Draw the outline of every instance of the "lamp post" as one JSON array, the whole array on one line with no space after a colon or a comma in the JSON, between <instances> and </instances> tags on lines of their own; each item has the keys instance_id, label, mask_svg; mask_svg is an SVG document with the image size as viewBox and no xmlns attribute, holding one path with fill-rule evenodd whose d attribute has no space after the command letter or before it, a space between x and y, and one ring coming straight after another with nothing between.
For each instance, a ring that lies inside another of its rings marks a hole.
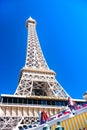
<instances>
[{"instance_id":1,"label":"lamp post","mask_svg":"<svg viewBox=\"0 0 87 130\"><path fill-rule=\"evenodd\" d=\"M64 130L64 127L61 126L59 121L57 124L58 125L55 130Z\"/></svg>"},{"instance_id":2,"label":"lamp post","mask_svg":"<svg viewBox=\"0 0 87 130\"><path fill-rule=\"evenodd\" d=\"M87 91L83 94L83 98L87 101Z\"/></svg>"},{"instance_id":3,"label":"lamp post","mask_svg":"<svg viewBox=\"0 0 87 130\"><path fill-rule=\"evenodd\" d=\"M43 130L51 130L49 125L46 123L43 128Z\"/></svg>"}]
</instances>

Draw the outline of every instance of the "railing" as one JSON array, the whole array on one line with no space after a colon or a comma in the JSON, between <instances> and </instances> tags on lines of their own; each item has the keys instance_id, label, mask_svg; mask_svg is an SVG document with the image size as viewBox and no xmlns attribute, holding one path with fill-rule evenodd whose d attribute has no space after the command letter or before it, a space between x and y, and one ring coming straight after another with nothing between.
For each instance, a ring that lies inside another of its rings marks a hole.
<instances>
[{"instance_id":1,"label":"railing","mask_svg":"<svg viewBox=\"0 0 87 130\"><path fill-rule=\"evenodd\" d=\"M21 104L11 103L0 103L0 106L22 106L29 107L27 106L32 107L40 107L53 108L59 108L57 107L61 108L63 106L59 105L61 106L56 105L52 106L54 105L48 105L40 104L42 105L36 104L23 104L19 103ZM66 107L65 105L63 108Z\"/></svg>"},{"instance_id":2,"label":"railing","mask_svg":"<svg viewBox=\"0 0 87 130\"><path fill-rule=\"evenodd\" d=\"M83 106L82 108L75 110L75 115L72 115L74 114L70 111L67 112L67 113L60 115L59 116L60 113L55 115L50 118L51 119L46 122L50 127L58 122L60 122L68 119L73 116L75 116L81 114L85 112L87 112L87 106ZM36 127L26 129L28 130L43 130L43 129L45 125L45 123L41 124L40 124ZM15 129L18 130L20 129ZM17 126L17 128L18 128L18 127Z\"/></svg>"},{"instance_id":3,"label":"railing","mask_svg":"<svg viewBox=\"0 0 87 130\"><path fill-rule=\"evenodd\" d=\"M57 117L58 114L56 115L56 119L55 117L53 120L47 122L48 125L51 126L55 124L57 124L57 122L60 122L68 119L72 116L74 116L82 113L87 112L87 106L82 108L78 110L77 109L75 115L72 115L72 113L64 115L60 116L62 117ZM35 128L31 128L31 130L42 130L45 124L41 124L43 125L39 125L39 126ZM28 128L27 130L29 130Z\"/></svg>"}]
</instances>

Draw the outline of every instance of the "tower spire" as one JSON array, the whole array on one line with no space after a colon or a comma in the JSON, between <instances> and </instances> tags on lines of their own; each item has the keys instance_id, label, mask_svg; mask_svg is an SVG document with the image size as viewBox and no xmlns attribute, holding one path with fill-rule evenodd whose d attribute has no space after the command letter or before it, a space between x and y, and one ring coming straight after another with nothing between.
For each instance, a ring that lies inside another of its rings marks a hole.
<instances>
[{"instance_id":1,"label":"tower spire","mask_svg":"<svg viewBox=\"0 0 87 130\"><path fill-rule=\"evenodd\" d=\"M39 42L38 37L36 31L36 22L33 18L29 17L26 22L26 27L28 28L28 32L27 45L27 49L26 60L25 67L35 68L42 69L48 69L48 66L43 55Z\"/></svg>"}]
</instances>

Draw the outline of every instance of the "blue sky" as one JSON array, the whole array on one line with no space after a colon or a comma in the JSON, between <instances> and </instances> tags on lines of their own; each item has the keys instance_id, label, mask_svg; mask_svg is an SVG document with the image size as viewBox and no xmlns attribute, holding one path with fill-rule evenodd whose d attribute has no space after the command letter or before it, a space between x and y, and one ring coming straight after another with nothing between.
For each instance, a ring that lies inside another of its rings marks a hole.
<instances>
[{"instance_id":1,"label":"blue sky","mask_svg":"<svg viewBox=\"0 0 87 130\"><path fill-rule=\"evenodd\" d=\"M63 87L72 98L82 98L83 93L87 90L87 2L84 0L60 0L62 1L54 0L4 0L0 0L0 94L13 94L17 88L20 71L24 65L25 63L26 52L27 40L27 30L25 26L26 22L26 19L31 16L32 17L37 20L37 31L42 50L43 50L44 55L48 64L50 68L56 72L56 78Z\"/></svg>"}]
</instances>

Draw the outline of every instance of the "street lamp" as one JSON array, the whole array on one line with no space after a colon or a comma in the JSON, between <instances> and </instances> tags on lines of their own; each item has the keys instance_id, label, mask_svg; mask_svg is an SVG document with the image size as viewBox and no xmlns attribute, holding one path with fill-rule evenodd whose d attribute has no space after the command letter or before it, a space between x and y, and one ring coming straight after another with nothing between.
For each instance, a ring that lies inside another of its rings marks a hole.
<instances>
[{"instance_id":1,"label":"street lamp","mask_svg":"<svg viewBox=\"0 0 87 130\"><path fill-rule=\"evenodd\" d=\"M87 91L83 94L83 98L87 101Z\"/></svg>"},{"instance_id":2,"label":"street lamp","mask_svg":"<svg viewBox=\"0 0 87 130\"><path fill-rule=\"evenodd\" d=\"M50 130L50 126L46 123L43 128L43 130Z\"/></svg>"},{"instance_id":3,"label":"street lamp","mask_svg":"<svg viewBox=\"0 0 87 130\"><path fill-rule=\"evenodd\" d=\"M55 130L64 130L64 126L63 128L60 124L60 122L57 122L57 126L58 125Z\"/></svg>"}]
</instances>

